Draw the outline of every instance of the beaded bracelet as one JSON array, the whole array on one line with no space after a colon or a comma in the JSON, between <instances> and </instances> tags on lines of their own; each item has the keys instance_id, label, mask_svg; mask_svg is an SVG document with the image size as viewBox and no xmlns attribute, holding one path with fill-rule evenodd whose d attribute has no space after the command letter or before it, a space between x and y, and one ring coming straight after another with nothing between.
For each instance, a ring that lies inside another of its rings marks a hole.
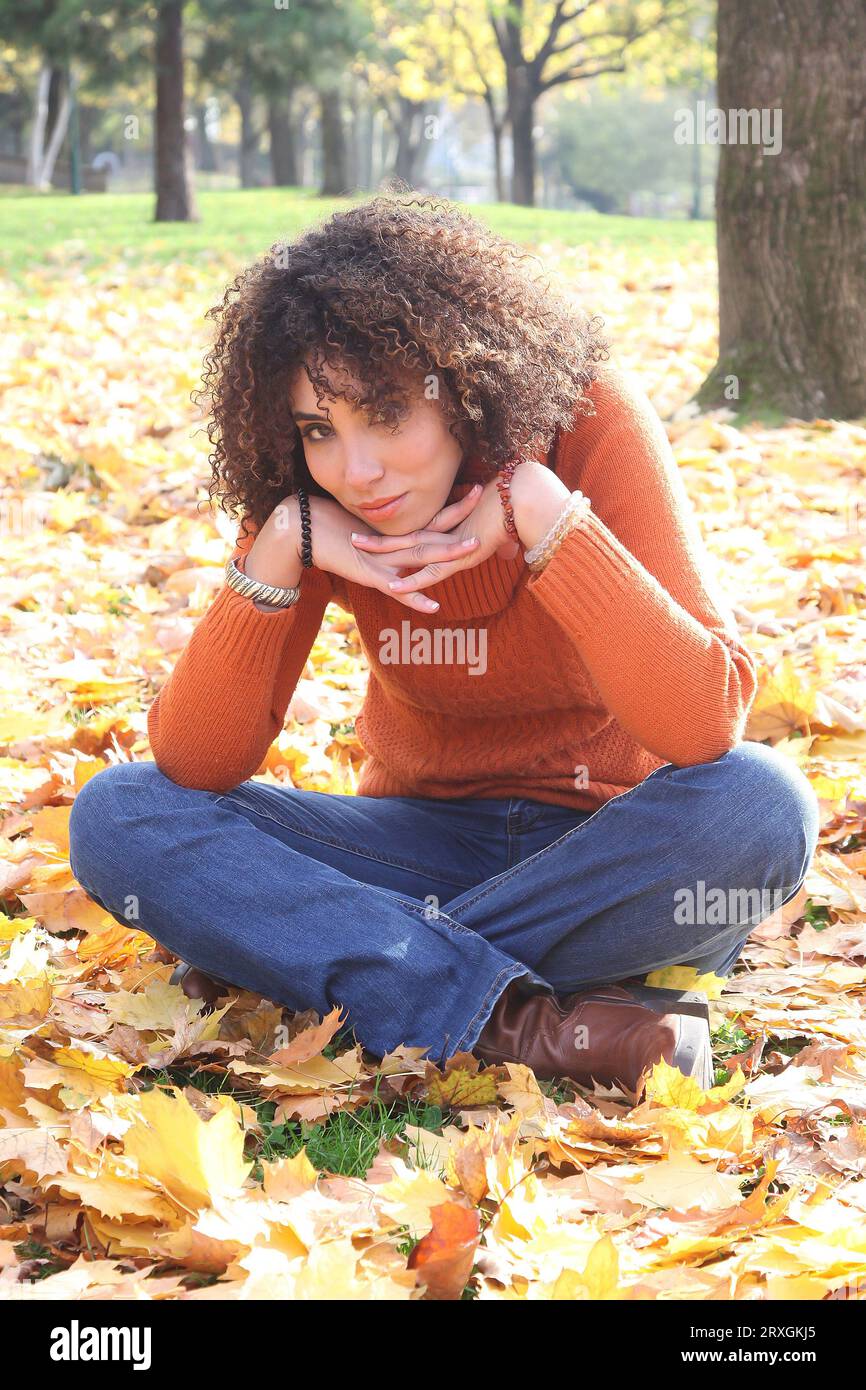
<instances>
[{"instance_id":1,"label":"beaded bracelet","mask_svg":"<svg viewBox=\"0 0 866 1390\"><path fill-rule=\"evenodd\" d=\"M574 490L556 521L546 534L535 546L524 552L524 559L529 568L535 572L541 571L549 561L567 534L576 529L581 525L590 509L590 499L579 490Z\"/></svg>"},{"instance_id":2,"label":"beaded bracelet","mask_svg":"<svg viewBox=\"0 0 866 1390\"><path fill-rule=\"evenodd\" d=\"M522 460L517 459L507 462L497 475L496 483L504 513L505 529L511 535L519 539L514 517L513 507L511 502L510 491L511 478L518 465Z\"/></svg>"},{"instance_id":3,"label":"beaded bracelet","mask_svg":"<svg viewBox=\"0 0 866 1390\"><path fill-rule=\"evenodd\" d=\"M297 492L300 514L302 563L305 568L312 568L313 562L311 532L311 519L309 501L306 490L299 486Z\"/></svg>"}]
</instances>

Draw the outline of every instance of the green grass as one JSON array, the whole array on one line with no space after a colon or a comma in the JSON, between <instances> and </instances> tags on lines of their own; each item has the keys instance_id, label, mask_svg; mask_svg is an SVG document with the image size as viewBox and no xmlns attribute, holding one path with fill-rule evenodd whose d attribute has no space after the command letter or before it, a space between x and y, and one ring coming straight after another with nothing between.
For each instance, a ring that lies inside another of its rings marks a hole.
<instances>
[{"instance_id":1,"label":"green grass","mask_svg":"<svg viewBox=\"0 0 866 1390\"><path fill-rule=\"evenodd\" d=\"M262 1102L256 1108L265 1133L257 1157L259 1161L292 1157L305 1147L309 1162L319 1171L365 1178L382 1142L399 1143L405 1140L405 1127L409 1125L439 1133L445 1119L441 1108L408 1098L385 1101L378 1096L355 1111L339 1110L320 1123L293 1121L274 1124L274 1103ZM407 1159L419 1168L430 1167L415 1142L408 1144Z\"/></svg>"},{"instance_id":2,"label":"green grass","mask_svg":"<svg viewBox=\"0 0 866 1390\"><path fill-rule=\"evenodd\" d=\"M146 1090L155 1085L168 1089L192 1085L207 1093L227 1093L239 1102L254 1107L263 1132L256 1138L249 1156L256 1158L255 1178L261 1180L261 1163L295 1155L305 1146L309 1160L317 1170L364 1178L383 1142L404 1142L406 1125L441 1133L443 1126L454 1119L450 1112L413 1097L382 1097L379 1093L381 1077L377 1077L371 1098L355 1110L341 1110L317 1123L298 1121L275 1122L275 1103L263 1100L257 1091L242 1089L225 1074L215 1073L182 1063L175 1066L143 1070L137 1077ZM539 1088L559 1105L574 1098L572 1088L541 1080ZM352 1042L345 1029L323 1051L332 1056ZM415 1143L409 1142L407 1158L416 1167L429 1166Z\"/></svg>"},{"instance_id":3,"label":"green grass","mask_svg":"<svg viewBox=\"0 0 866 1390\"><path fill-rule=\"evenodd\" d=\"M0 273L18 280L30 270L76 269L88 279L98 279L110 263L115 270L118 258L131 266L147 262L167 263L179 260L192 266L205 266L216 258L248 263L278 240L292 238L336 209L367 200L369 193L349 199L323 199L305 189L272 189L205 191L197 193L200 221L185 223L154 223L155 198L151 193L95 194L39 193L13 188L0 190L4 231L0 252ZM524 208L509 204L477 204L468 210L508 239L532 245L551 243L568 248L623 248L640 256L679 257L689 245L705 249L713 244L714 228L710 221L689 222Z\"/></svg>"}]
</instances>

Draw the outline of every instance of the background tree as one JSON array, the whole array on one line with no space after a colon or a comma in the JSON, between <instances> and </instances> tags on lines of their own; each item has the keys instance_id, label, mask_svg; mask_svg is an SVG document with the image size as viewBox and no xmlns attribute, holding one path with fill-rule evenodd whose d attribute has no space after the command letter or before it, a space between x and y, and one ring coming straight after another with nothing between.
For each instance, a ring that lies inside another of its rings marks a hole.
<instances>
[{"instance_id":1,"label":"background tree","mask_svg":"<svg viewBox=\"0 0 866 1390\"><path fill-rule=\"evenodd\" d=\"M124 30L124 6L109 6L105 0L96 0L89 6L85 0L0 0L0 28L7 44L14 45L17 52L37 58L29 112L30 124L27 152L27 183L48 190L67 132L71 109L70 76L74 68L79 81L88 82L95 73L103 83L120 84L129 76L132 64Z\"/></svg>"},{"instance_id":2,"label":"background tree","mask_svg":"<svg viewBox=\"0 0 866 1390\"><path fill-rule=\"evenodd\" d=\"M770 155L760 143L727 143L721 146L716 195L720 304L719 360L697 397L704 407L739 400L741 409L772 410L808 419L818 416L853 418L866 414L866 6L862 0L784 0L762 0L718 0L718 106L723 110L782 111L781 151Z\"/></svg>"},{"instance_id":3,"label":"background tree","mask_svg":"<svg viewBox=\"0 0 866 1390\"><path fill-rule=\"evenodd\" d=\"M457 98L446 53L452 36L450 22L441 0L429 4L422 0L373 0L371 14L374 29L379 37L376 49L369 54L361 69L374 101L384 113L391 132L391 146L386 173L410 187L417 187L433 141L437 134L437 123L433 120L444 98Z\"/></svg>"},{"instance_id":4,"label":"background tree","mask_svg":"<svg viewBox=\"0 0 866 1390\"><path fill-rule=\"evenodd\" d=\"M184 0L159 0L156 17L155 44L155 82L156 88L154 150L154 183L156 195L155 221L197 221L199 216L195 200L191 162L185 128L185 81L183 31Z\"/></svg>"},{"instance_id":5,"label":"background tree","mask_svg":"<svg viewBox=\"0 0 866 1390\"><path fill-rule=\"evenodd\" d=\"M523 205L535 205L535 144L536 104L542 95L564 84L587 80L607 72L625 72L628 51L647 35L689 11L689 0L561 0L539 6L531 0L487 0L489 15L505 69L508 119L512 134L513 162L511 201Z\"/></svg>"},{"instance_id":6,"label":"background tree","mask_svg":"<svg viewBox=\"0 0 866 1390\"><path fill-rule=\"evenodd\" d=\"M495 198L499 203L507 200L503 155L504 139L508 123L508 113L505 89L505 71L486 7L475 0L445 0L444 27L450 40L444 54L453 90L466 97L480 97L484 104L490 129L493 157Z\"/></svg>"}]
</instances>

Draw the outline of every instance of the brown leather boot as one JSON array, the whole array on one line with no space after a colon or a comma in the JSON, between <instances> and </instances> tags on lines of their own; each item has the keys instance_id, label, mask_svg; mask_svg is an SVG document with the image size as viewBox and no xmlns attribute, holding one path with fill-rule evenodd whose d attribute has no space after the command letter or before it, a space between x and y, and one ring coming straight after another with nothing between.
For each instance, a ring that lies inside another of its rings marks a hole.
<instances>
[{"instance_id":1,"label":"brown leather boot","mask_svg":"<svg viewBox=\"0 0 866 1390\"><path fill-rule=\"evenodd\" d=\"M212 1009L219 998L229 994L233 987L225 982L209 975L186 962L180 962L170 977L170 984L179 984L187 997L194 999L203 999L207 1009Z\"/></svg>"},{"instance_id":2,"label":"brown leather boot","mask_svg":"<svg viewBox=\"0 0 866 1390\"><path fill-rule=\"evenodd\" d=\"M512 981L500 997L473 1050L486 1063L517 1062L529 1066L541 1080L567 1077L584 1084L615 1085L635 1095L642 1072L662 1058L708 1090L714 1082L706 997L698 993L639 986L605 985L560 998L550 994L521 992L518 981Z\"/></svg>"}]
</instances>

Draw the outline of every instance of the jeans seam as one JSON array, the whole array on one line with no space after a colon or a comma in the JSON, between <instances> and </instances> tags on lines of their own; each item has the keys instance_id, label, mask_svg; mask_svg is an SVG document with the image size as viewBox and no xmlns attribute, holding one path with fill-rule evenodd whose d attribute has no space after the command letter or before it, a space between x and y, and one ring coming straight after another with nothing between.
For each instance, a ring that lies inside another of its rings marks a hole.
<instances>
[{"instance_id":1,"label":"jeans seam","mask_svg":"<svg viewBox=\"0 0 866 1390\"><path fill-rule=\"evenodd\" d=\"M255 814L259 815L302 839L325 845L370 861L389 865L396 868L404 869L436 882L443 881L441 873L422 866L412 861L407 861L390 856L362 850L347 842L330 836L314 834L307 830L299 829L258 806L249 807L242 797L236 797L239 804L248 806ZM445 882L468 889L474 886L475 880L464 881L459 878L449 877ZM218 797L218 801L228 801L235 797L235 789Z\"/></svg>"},{"instance_id":2,"label":"jeans seam","mask_svg":"<svg viewBox=\"0 0 866 1390\"><path fill-rule=\"evenodd\" d=\"M510 975L512 979L519 973L530 973L530 968L521 962L515 961L501 969L488 989L482 1002L476 1010L454 1047L454 1051L459 1051L467 1045L467 1040L474 1030L478 1017L484 1013L490 997L504 979ZM478 1041L476 1037L470 1045L470 1049Z\"/></svg>"},{"instance_id":3,"label":"jeans seam","mask_svg":"<svg viewBox=\"0 0 866 1390\"><path fill-rule=\"evenodd\" d=\"M508 869L494 880L484 885L480 891L467 901L462 902L455 911L460 913L473 907L491 893L497 892L508 879L526 867L535 863L543 856L561 845L563 841L577 835L610 805L632 795L649 780L657 774L675 765L669 762L655 769L640 782L609 799L599 807L585 820L548 845Z\"/></svg>"}]
</instances>

